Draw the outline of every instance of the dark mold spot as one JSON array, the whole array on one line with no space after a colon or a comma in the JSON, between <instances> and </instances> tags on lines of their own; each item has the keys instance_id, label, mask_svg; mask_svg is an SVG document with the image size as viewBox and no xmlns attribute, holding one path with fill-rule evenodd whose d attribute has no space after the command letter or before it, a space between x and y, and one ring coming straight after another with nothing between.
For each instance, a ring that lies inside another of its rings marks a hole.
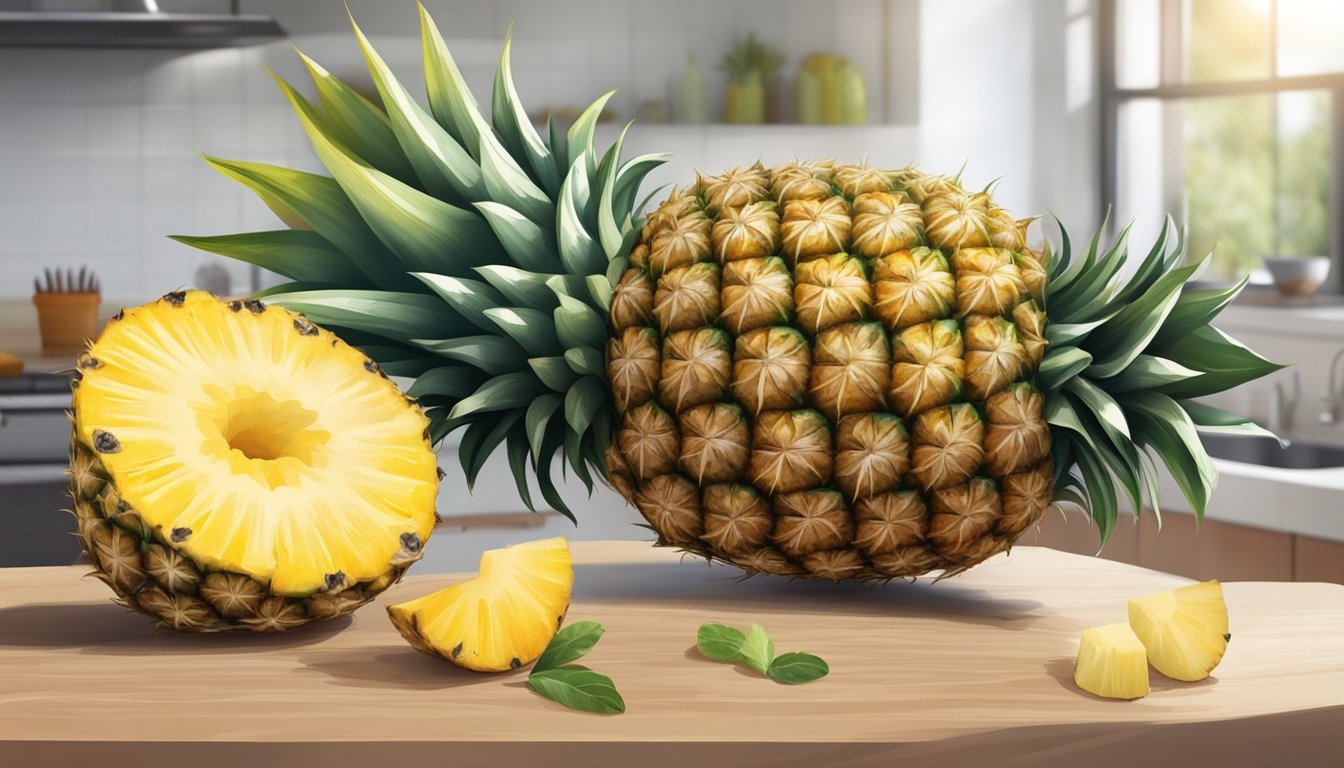
<instances>
[{"instance_id":1,"label":"dark mold spot","mask_svg":"<svg viewBox=\"0 0 1344 768\"><path fill-rule=\"evenodd\" d=\"M175 543L184 543L192 534L192 529L185 527L174 527L171 532L171 540Z\"/></svg>"},{"instance_id":2,"label":"dark mold spot","mask_svg":"<svg viewBox=\"0 0 1344 768\"><path fill-rule=\"evenodd\" d=\"M515 657L510 660L510 669L518 669L521 665L520 658Z\"/></svg>"},{"instance_id":3,"label":"dark mold spot","mask_svg":"<svg viewBox=\"0 0 1344 768\"><path fill-rule=\"evenodd\" d=\"M451 651L451 656L456 659L460 654L463 649L463 643L459 642Z\"/></svg>"},{"instance_id":4,"label":"dark mold spot","mask_svg":"<svg viewBox=\"0 0 1344 768\"><path fill-rule=\"evenodd\" d=\"M121 445L115 436L108 432L101 430L95 430L93 434L93 447L98 453L107 454L119 453L121 449Z\"/></svg>"}]
</instances>

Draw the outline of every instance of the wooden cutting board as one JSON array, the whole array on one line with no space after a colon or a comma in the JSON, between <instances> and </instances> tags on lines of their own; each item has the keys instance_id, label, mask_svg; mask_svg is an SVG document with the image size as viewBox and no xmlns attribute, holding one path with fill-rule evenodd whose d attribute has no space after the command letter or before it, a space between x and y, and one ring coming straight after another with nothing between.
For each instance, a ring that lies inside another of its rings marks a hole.
<instances>
[{"instance_id":1,"label":"wooden cutting board","mask_svg":"<svg viewBox=\"0 0 1344 768\"><path fill-rule=\"evenodd\" d=\"M1232 583L1225 585L1233 636L1226 658L1209 681L1182 685L1154 675L1152 695L1135 703L1101 700L1076 690L1070 677L1080 629L1125 618L1125 598L1188 583L1184 579L1114 562L1022 546L950 581L872 587L753 578L634 542L575 543L576 589L568 620L600 620L607 633L584 663L612 677L628 704L623 716L575 713L528 691L525 670L492 676L468 672L410 650L375 605L345 619L278 636L189 636L152 628L148 620L111 605L107 588L72 568L0 569L0 765L342 766L346 765L767 766L1107 765L1338 766L1344 734L1344 586L1310 583ZM830 662L831 676L809 685L785 686L697 655L695 629L705 621L765 625L780 651L812 651ZM405 600L454 582L460 575L414 575L378 601Z\"/></svg>"}]
</instances>

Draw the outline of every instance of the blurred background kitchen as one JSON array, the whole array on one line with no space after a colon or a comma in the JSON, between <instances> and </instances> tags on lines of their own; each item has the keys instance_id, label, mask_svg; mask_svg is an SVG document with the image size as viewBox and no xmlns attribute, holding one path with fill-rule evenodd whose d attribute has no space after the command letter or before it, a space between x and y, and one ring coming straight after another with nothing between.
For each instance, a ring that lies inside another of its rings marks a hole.
<instances>
[{"instance_id":1,"label":"blurred background kitchen","mask_svg":"<svg viewBox=\"0 0 1344 768\"><path fill-rule=\"evenodd\" d=\"M698 167L712 172L757 156L766 164L821 155L954 172L976 188L998 181L996 197L1018 215L1051 212L1079 239L1101 225L1109 207L1112 232L1132 220L1134 251L1145 252L1169 211L1186 231L1194 255L1217 249L1207 282L1228 283L1249 274L1254 286L1222 316L1221 328L1293 368L1219 398L1223 405L1249 413L1293 440L1289 449L1210 443L1224 479L1199 530L1173 484L1166 483L1162 538L1150 513L1120 527L1102 555L1197 577L1344 581L1344 378L1330 372L1344 343L1344 230L1344 2L1316 0L425 0L474 91L488 95L505 32L514 23L513 69L520 95L538 119L570 120L599 94L616 87L598 134L603 146L634 118L625 153L674 152L648 186L689 181ZM184 286L240 295L278 282L270 274L175 243L165 236L270 229L280 225L266 205L204 164L201 153L322 171L266 66L304 88L307 78L293 45L376 99L340 0L0 0L0 516L4 530L42 533L0 536L0 565L67 562L77 554L60 496L68 384L50 372L68 367L69 357L42 348L34 297L56 279L99 284L98 318ZM649 538L636 513L604 489L585 502L577 531L564 518L521 511L501 456L472 494L462 485L451 438L443 449L445 530L426 557L442 566L471 563L481 547L563 531L579 538ZM421 85L418 17L414 0L349 0L349 8L399 77L415 93ZM1052 516L1025 541L1091 553L1098 538L1084 516ZM568 498L583 499L582 485L572 482Z\"/></svg>"}]
</instances>

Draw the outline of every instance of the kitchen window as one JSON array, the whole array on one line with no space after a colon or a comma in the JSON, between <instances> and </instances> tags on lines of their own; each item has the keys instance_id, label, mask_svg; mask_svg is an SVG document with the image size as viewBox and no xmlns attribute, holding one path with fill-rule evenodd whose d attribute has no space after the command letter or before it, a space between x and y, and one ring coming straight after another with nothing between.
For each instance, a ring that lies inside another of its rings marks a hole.
<instances>
[{"instance_id":1,"label":"kitchen window","mask_svg":"<svg viewBox=\"0 0 1344 768\"><path fill-rule=\"evenodd\" d=\"M1152 241L1168 211L1186 231L1192 260L1215 251L1206 279L1227 282L1250 272L1253 282L1269 282L1261 261L1266 256L1330 255L1334 263L1328 291L1341 292L1344 242L1344 90L1344 4L1335 0L1101 0L1102 169L1103 199L1115 201L1112 222L1137 221L1133 241L1137 247Z\"/></svg>"}]
</instances>

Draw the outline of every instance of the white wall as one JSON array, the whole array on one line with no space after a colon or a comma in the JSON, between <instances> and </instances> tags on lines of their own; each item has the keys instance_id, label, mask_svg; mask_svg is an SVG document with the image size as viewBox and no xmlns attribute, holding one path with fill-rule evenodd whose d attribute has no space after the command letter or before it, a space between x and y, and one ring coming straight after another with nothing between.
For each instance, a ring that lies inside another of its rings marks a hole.
<instances>
[{"instance_id":1,"label":"white wall","mask_svg":"<svg viewBox=\"0 0 1344 768\"><path fill-rule=\"evenodd\" d=\"M1089 235L1097 224L1097 102L1089 49L1069 51L1069 19L1089 19L1093 11L1090 0L923 0L920 10L921 61L920 66L921 165L930 171L954 173L965 164L964 182L978 189L1000 178L995 197L1018 216L1054 212L1076 238ZM1085 47L1093 28L1087 27L1081 36Z\"/></svg>"},{"instance_id":2,"label":"white wall","mask_svg":"<svg viewBox=\"0 0 1344 768\"><path fill-rule=\"evenodd\" d=\"M310 88L287 40L255 48L206 51L0 49L0 299L26 298L41 267L89 264L100 274L107 298L130 303L190 284L197 266L214 260L231 270L236 288L246 289L247 268L167 241L170 233L213 234L278 226L273 216L239 186L218 176L199 159L198 152L315 169L306 141L262 65L267 64L306 91ZM731 39L751 28L795 55L784 71L791 72L806 52L835 49L853 57L865 72L876 114L909 121L916 117L910 38L884 54L885 20L894 35L907 34L918 0L693 0L686 2L603 0L426 0L472 85L486 105L504 30L515 20L514 66L520 94L530 108L585 105L605 90L621 86L610 108L624 122L646 101L663 99L691 53L699 59L716 94L724 82L713 67ZM368 77L339 0L245 1L243 11L272 13L293 36L293 42L338 75L368 83ZM634 151L682 150L685 154L667 175L685 182L690 165L716 170L726 158L748 162L758 156L792 157L791 147L817 148L787 131L674 135L669 145L653 144L667 132L655 130L630 146ZM418 20L413 0L350 0L355 16L413 93L420 91ZM870 153L903 164L915 154L912 142L850 130L836 133L821 149L846 157ZM198 11L224 4L192 0ZM885 78L883 64L899 70ZM696 154L710 144L720 151Z\"/></svg>"}]
</instances>

